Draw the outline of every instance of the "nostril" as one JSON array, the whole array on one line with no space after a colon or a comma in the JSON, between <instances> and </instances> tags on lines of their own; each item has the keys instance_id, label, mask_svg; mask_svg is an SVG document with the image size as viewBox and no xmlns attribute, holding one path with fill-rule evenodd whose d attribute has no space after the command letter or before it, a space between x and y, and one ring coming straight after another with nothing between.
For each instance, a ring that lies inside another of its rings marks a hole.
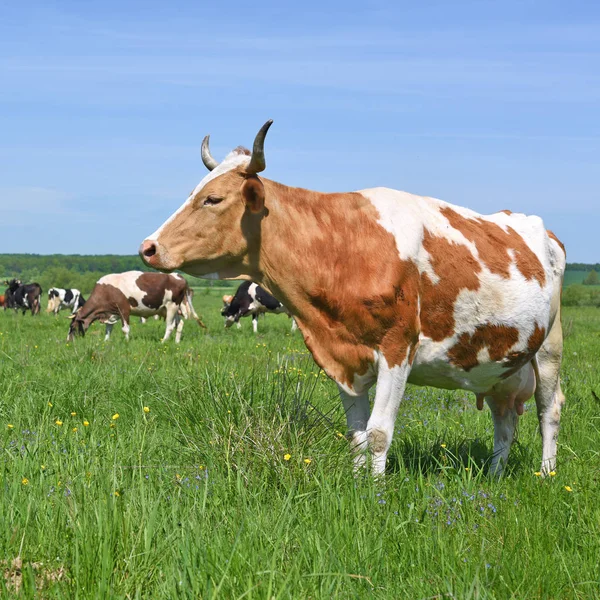
<instances>
[{"instance_id":1,"label":"nostril","mask_svg":"<svg viewBox=\"0 0 600 600\"><path fill-rule=\"evenodd\" d=\"M156 253L156 244L153 242L145 242L143 248L143 255L148 258L154 256Z\"/></svg>"}]
</instances>

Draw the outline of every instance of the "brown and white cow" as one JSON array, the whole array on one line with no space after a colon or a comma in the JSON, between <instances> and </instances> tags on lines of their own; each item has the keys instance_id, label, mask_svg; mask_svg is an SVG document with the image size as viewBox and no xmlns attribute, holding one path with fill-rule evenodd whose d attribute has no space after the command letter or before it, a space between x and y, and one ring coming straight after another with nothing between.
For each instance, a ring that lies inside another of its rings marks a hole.
<instances>
[{"instance_id":1,"label":"brown and white cow","mask_svg":"<svg viewBox=\"0 0 600 600\"><path fill-rule=\"evenodd\" d=\"M203 325L192 305L189 288L185 279L179 275L170 275L162 273L145 273L138 270L107 275L98 280L88 300L78 312L71 316L72 319L68 334L67 341L72 341L76 333L83 335L94 321L99 320L106 325L105 341L109 339L114 324L120 320L125 337L129 340L130 322L130 315L144 317L157 315L164 316L166 323L166 329L163 342L169 339L173 329L176 329L176 343L180 342L184 321L180 314L180 308L184 305L202 327Z\"/></svg>"},{"instance_id":2,"label":"brown and white cow","mask_svg":"<svg viewBox=\"0 0 600 600\"><path fill-rule=\"evenodd\" d=\"M523 403L534 391L543 444L541 469L545 474L555 468L558 430L563 396L559 380L562 346L560 294L566 258L563 246L538 217L504 211L487 216L432 198L384 188L369 189L347 193L322 193L284 186L256 175L265 169L264 138L272 121L267 122L256 137L252 153L238 147L219 164L209 153L207 135L202 148L203 161L210 171L179 210L141 244L140 255L149 266L166 271L180 269L191 274L222 279L250 279L263 286L282 301L296 319L314 359L339 386L357 466L364 464L366 448L370 449L374 474L383 474L399 405L407 382L447 389L463 389L475 392L479 409L484 398L490 407L494 425L494 450L490 471L500 474L506 461ZM372 411L367 391L376 381L377 387Z\"/></svg>"}]
</instances>

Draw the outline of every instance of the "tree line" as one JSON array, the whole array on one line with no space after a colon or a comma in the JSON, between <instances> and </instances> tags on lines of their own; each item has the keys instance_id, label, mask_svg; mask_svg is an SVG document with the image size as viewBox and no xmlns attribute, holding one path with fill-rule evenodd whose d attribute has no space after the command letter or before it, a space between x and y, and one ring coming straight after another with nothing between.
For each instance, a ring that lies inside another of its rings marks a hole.
<instances>
[{"instance_id":1,"label":"tree line","mask_svg":"<svg viewBox=\"0 0 600 600\"><path fill-rule=\"evenodd\" d=\"M45 293L50 287L71 288L77 288L86 294L90 292L99 278L109 273L118 273L132 270L151 271L141 260L138 255L64 255L58 254L48 255L26 254L0 254L0 281L14 278L21 279L24 283L35 282L40 284ZM193 287L211 287L217 285L221 287L236 287L236 282L218 282L208 281L184 275ZM4 286L0 285L1 294Z\"/></svg>"},{"instance_id":2,"label":"tree line","mask_svg":"<svg viewBox=\"0 0 600 600\"><path fill-rule=\"evenodd\" d=\"M38 282L45 292L51 287L77 288L86 294L90 292L99 278L109 273L115 273L133 270L150 271L137 255L74 255L0 254L0 282L14 277L26 282ZM567 270L588 272L581 284L573 284L567 287L563 294L563 304L569 306L600 306L600 276L600 264L568 263ZM209 288L214 286L223 287L237 287L237 282L219 282L203 280L185 275L191 286ZM4 290L0 284L0 293Z\"/></svg>"}]
</instances>

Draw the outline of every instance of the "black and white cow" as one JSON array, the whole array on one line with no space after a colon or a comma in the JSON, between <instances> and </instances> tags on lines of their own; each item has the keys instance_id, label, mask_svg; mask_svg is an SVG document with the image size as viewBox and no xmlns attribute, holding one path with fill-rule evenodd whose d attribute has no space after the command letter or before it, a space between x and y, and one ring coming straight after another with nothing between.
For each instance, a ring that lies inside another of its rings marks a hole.
<instances>
[{"instance_id":1,"label":"black and white cow","mask_svg":"<svg viewBox=\"0 0 600 600\"><path fill-rule=\"evenodd\" d=\"M66 341L72 341L76 334L83 335L94 321L99 320L106 325L105 341L109 339L114 324L120 320L125 337L129 340L129 323L131 315L147 318L158 314L166 319L166 329L163 341L167 340L176 328L176 343L179 343L184 322L180 314L180 308L184 303L188 311L198 322L201 327L205 327L191 304L190 290L186 280L182 276L159 273L144 273L137 270L123 273L107 275L99 279L84 306L70 317L72 320Z\"/></svg>"},{"instance_id":2,"label":"black and white cow","mask_svg":"<svg viewBox=\"0 0 600 600\"><path fill-rule=\"evenodd\" d=\"M253 327L254 334L257 332L258 316L265 313L286 314L291 317L290 312L272 295L254 282L245 281L238 288L233 297L223 297L224 306L220 313L225 317L225 327L228 328L235 323L239 328L239 319L247 316L252 315ZM297 328L296 322L292 318L292 332ZM226 302L230 299L229 303Z\"/></svg>"},{"instance_id":3,"label":"black and white cow","mask_svg":"<svg viewBox=\"0 0 600 600\"><path fill-rule=\"evenodd\" d=\"M48 292L48 305L47 312L51 312L57 315L62 308L70 308L72 314L74 313L85 304L85 299L78 289L65 289L53 287Z\"/></svg>"},{"instance_id":4,"label":"black and white cow","mask_svg":"<svg viewBox=\"0 0 600 600\"><path fill-rule=\"evenodd\" d=\"M32 316L40 313L42 289L38 283L27 284L23 285L20 280L14 279L6 283L9 285L6 291L6 308L22 309L24 315L28 308L31 312Z\"/></svg>"}]
</instances>

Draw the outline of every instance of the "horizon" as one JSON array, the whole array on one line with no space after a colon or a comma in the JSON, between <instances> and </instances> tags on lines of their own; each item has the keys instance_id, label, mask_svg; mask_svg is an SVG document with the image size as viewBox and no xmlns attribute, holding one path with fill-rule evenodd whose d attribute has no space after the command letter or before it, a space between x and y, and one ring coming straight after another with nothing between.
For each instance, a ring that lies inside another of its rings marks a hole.
<instances>
[{"instance_id":1,"label":"horizon","mask_svg":"<svg viewBox=\"0 0 600 600\"><path fill-rule=\"evenodd\" d=\"M600 209L597 175L600 170L600 7L588 3L520 2L476 6L468 2L413 4L307 3L298 8L268 2L250 13L242 3L229 4L226 12L217 6L182 3L176 10L155 1L119 3L112 1L97 6L67 1L55 6L40 2L3 8L0 23L1 124L4 136L0 146L0 253L134 255L141 241L175 212L206 173L199 155L203 136L211 133L211 150L218 161L236 145L250 146L258 129L269 118L275 119L266 141L267 178L290 185L332 192L383 186L434 197L487 214L505 209L539 215L565 244L569 262L600 263L596 232Z\"/></svg>"}]
</instances>

